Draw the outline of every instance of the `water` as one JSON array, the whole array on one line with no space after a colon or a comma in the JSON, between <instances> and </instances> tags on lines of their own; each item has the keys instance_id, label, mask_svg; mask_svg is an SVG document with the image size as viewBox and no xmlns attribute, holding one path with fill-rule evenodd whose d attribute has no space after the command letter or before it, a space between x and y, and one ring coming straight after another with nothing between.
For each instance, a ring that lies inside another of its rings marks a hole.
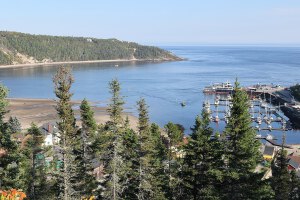
<instances>
[{"instance_id":1,"label":"water","mask_svg":"<svg viewBox=\"0 0 300 200\"><path fill-rule=\"evenodd\" d=\"M73 65L73 69L75 80L74 85L72 89L74 93L74 99L79 99L86 98L92 101L97 101L102 106L106 105L110 97L108 90L108 82L114 78L118 78L121 83L122 89L122 93L125 97L127 110L136 115L136 102L139 98L144 97L150 107L150 117L152 121L158 123L161 127L170 121L184 125L187 134L194 122L195 116L201 112L202 104L205 99L202 89L206 86L216 82L223 82L228 80L233 82L237 76L241 84L246 86L258 83L264 83L268 84L273 83L287 86L300 82L300 48L294 47L219 47L215 46L207 47L163 47L177 55L189 59L184 61L176 62L153 63L135 62L117 63L120 67L115 67L115 63L81 64ZM53 89L52 78L57 67L52 66L26 68L6 69L0 69L0 79L10 90L10 97L39 98L54 98ZM300 143L300 131L289 131L287 134L287 142ZM217 126L213 124L214 129L221 131L225 125L221 123ZM273 134L280 139L282 134L279 130ZM179 104L184 100L187 104L184 108ZM261 134L267 134L267 131L262 131Z\"/></svg>"}]
</instances>

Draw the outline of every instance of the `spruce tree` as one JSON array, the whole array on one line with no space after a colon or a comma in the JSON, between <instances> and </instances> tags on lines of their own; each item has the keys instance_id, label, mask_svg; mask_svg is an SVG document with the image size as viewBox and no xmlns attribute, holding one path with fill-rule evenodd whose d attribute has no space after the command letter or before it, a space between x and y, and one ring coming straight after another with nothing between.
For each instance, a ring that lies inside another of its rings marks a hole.
<instances>
[{"instance_id":1,"label":"spruce tree","mask_svg":"<svg viewBox=\"0 0 300 200\"><path fill-rule=\"evenodd\" d=\"M291 190L289 195L289 199L292 200L299 200L300 198L300 180L295 171L294 170L290 172L291 180L291 185L290 183Z\"/></svg>"},{"instance_id":2,"label":"spruce tree","mask_svg":"<svg viewBox=\"0 0 300 200\"><path fill-rule=\"evenodd\" d=\"M12 133L17 133L21 132L21 125L19 120L18 119L18 118L10 116L9 120L8 121L8 126L10 129Z\"/></svg>"},{"instance_id":3,"label":"spruce tree","mask_svg":"<svg viewBox=\"0 0 300 200\"><path fill-rule=\"evenodd\" d=\"M23 142L22 155L23 155L22 160L21 168L22 172L20 178L23 185L24 190L26 193L28 198L34 200L45 199L47 192L46 174L46 170L44 154L45 153L42 145L44 141L44 137L38 127L33 123L32 123L30 128L29 128L25 138Z\"/></svg>"},{"instance_id":4,"label":"spruce tree","mask_svg":"<svg viewBox=\"0 0 300 200\"><path fill-rule=\"evenodd\" d=\"M291 176L288 170L288 162L287 153L285 149L284 148L285 139L283 135L283 137L282 145L278 153L276 161L275 159L274 159L271 166L272 172L271 184L275 194L275 199L278 200L284 200L289 199L292 188L291 187Z\"/></svg>"},{"instance_id":5,"label":"spruce tree","mask_svg":"<svg viewBox=\"0 0 300 200\"><path fill-rule=\"evenodd\" d=\"M194 127L192 129L192 133L189 139L187 144L184 149L185 154L183 162L183 181L185 194L188 199L220 199L220 195L218 191L222 178L221 168L223 163L222 162L222 153L220 153L221 146L217 138L213 138L213 131L211 127L210 129L209 122L210 122L208 113L203 110L201 119L199 116L196 118Z\"/></svg>"},{"instance_id":6,"label":"spruce tree","mask_svg":"<svg viewBox=\"0 0 300 200\"><path fill-rule=\"evenodd\" d=\"M178 175L178 170L180 167L180 158L177 158L177 154L182 150L180 146L178 145L182 142L183 138L183 131L180 127L180 126L171 122L169 122L169 123L165 125L165 131L167 135L167 146L168 150L167 157L167 170L166 172L168 176L168 198L170 199L174 199L177 195L174 194L178 192L179 186L181 182L180 178Z\"/></svg>"},{"instance_id":7,"label":"spruce tree","mask_svg":"<svg viewBox=\"0 0 300 200\"><path fill-rule=\"evenodd\" d=\"M95 156L95 152L93 148L93 146L97 129L97 125L94 117L94 113L91 108L87 100L85 98L81 103L80 107L81 121L82 126L80 130L82 139L82 151L83 165L81 166L83 174L82 175L82 179L84 183L84 186L81 195L87 197L91 196L93 189L95 189L96 185L95 179L92 175L93 168L92 165L92 161Z\"/></svg>"},{"instance_id":8,"label":"spruce tree","mask_svg":"<svg viewBox=\"0 0 300 200\"><path fill-rule=\"evenodd\" d=\"M112 96L110 103L107 110L110 116L110 121L106 123L106 131L102 132L101 141L102 142L100 148L102 148L102 152L101 159L103 163L105 176L104 174L103 188L104 186L103 197L105 199L114 199L112 200L120 199L125 188L125 182L124 184L126 173L126 169L123 165L125 161L123 155L124 150L123 139L122 135L124 132L124 124L122 116L123 106L124 103L123 98L120 94L120 83L115 79L109 83L110 92Z\"/></svg>"},{"instance_id":9,"label":"spruce tree","mask_svg":"<svg viewBox=\"0 0 300 200\"><path fill-rule=\"evenodd\" d=\"M138 199L138 195L137 197L139 186L139 163L138 150L139 146L138 141L138 137L136 133L132 129L125 125L125 129L123 135L122 133L122 138L124 149L122 153L122 155L124 162L122 167L125 168L125 172L121 178L121 182L124 183L123 186L124 189L120 196L121 199L129 199L131 200Z\"/></svg>"},{"instance_id":10,"label":"spruce tree","mask_svg":"<svg viewBox=\"0 0 300 200\"><path fill-rule=\"evenodd\" d=\"M58 97L56 108L59 119L58 126L60 137L60 146L62 150L62 157L63 166L60 174L63 178L63 182L61 187L63 190L60 194L60 198L67 200L80 198L84 186L84 182L81 178L81 176L84 172L82 167L84 164L82 154L82 149L83 143L80 131L79 132L76 126L76 121L74 116L74 112L72 108L71 98L73 94L70 91L72 84L74 80L71 73L71 68L67 67L60 67L55 75L53 79L55 86L55 92L57 99Z\"/></svg>"},{"instance_id":11,"label":"spruce tree","mask_svg":"<svg viewBox=\"0 0 300 200\"><path fill-rule=\"evenodd\" d=\"M162 188L166 186L163 182L161 173L163 168L163 157L166 153L161 154L163 150L160 142L161 140L160 132L158 126L153 125L150 129L148 112L148 108L144 99L140 99L137 103L139 113L138 124L139 149L139 187L138 198L139 200L150 199L166 199L166 193ZM163 178L166 180L167 176Z\"/></svg>"},{"instance_id":12,"label":"spruce tree","mask_svg":"<svg viewBox=\"0 0 300 200\"><path fill-rule=\"evenodd\" d=\"M16 188L18 185L17 177L19 172L19 166L20 157L18 153L18 146L16 142L12 139L12 133L7 123L4 122L4 118L6 113L8 112L7 108L8 104L8 102L6 98L8 94L8 89L0 83L0 150L3 154L0 154L0 188L7 189L12 188Z\"/></svg>"},{"instance_id":13,"label":"spruce tree","mask_svg":"<svg viewBox=\"0 0 300 200\"><path fill-rule=\"evenodd\" d=\"M226 125L225 134L227 138L225 154L226 168L225 172L226 176L223 189L223 194L225 195L225 199L252 199L254 198L259 199L263 198L263 194L259 194L262 182L261 181L262 176L254 172L255 168L262 159L262 156L259 150L260 142L255 139L256 133L250 124L252 123L249 111L249 102L247 93L240 88L238 83L236 80L233 95L231 113L228 124Z\"/></svg>"}]
</instances>

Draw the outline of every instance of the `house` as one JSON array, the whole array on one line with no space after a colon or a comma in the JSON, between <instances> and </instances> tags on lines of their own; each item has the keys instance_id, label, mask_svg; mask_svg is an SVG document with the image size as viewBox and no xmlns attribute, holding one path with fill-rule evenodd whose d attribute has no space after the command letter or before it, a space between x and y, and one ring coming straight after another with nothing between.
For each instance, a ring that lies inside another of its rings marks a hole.
<instances>
[{"instance_id":1,"label":"house","mask_svg":"<svg viewBox=\"0 0 300 200\"><path fill-rule=\"evenodd\" d=\"M41 130L43 134L45 139L44 140L44 145L47 146L52 146L59 143L60 140L59 135L60 137L59 131L57 127L57 126L56 122L49 122L47 123L42 125L40 129Z\"/></svg>"},{"instance_id":2,"label":"house","mask_svg":"<svg viewBox=\"0 0 300 200\"><path fill-rule=\"evenodd\" d=\"M275 148L274 146L266 145L265 144L265 148L263 154L264 159L270 161L274 158L275 154Z\"/></svg>"},{"instance_id":3,"label":"house","mask_svg":"<svg viewBox=\"0 0 300 200\"><path fill-rule=\"evenodd\" d=\"M300 156L296 156L292 154L288 156L288 169L291 170L299 171L300 169Z\"/></svg>"}]
</instances>

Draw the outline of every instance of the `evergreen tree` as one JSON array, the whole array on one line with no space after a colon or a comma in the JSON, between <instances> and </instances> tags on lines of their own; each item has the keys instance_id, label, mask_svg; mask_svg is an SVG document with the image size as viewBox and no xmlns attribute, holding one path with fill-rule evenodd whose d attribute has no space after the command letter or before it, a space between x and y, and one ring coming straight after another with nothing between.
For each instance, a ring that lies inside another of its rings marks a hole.
<instances>
[{"instance_id":1,"label":"evergreen tree","mask_svg":"<svg viewBox=\"0 0 300 200\"><path fill-rule=\"evenodd\" d=\"M43 147L42 146L44 139L42 134L38 127L33 123L28 130L28 132L23 142L22 154L23 154L22 162L21 167L22 171L20 179L23 183L24 191L26 191L28 198L33 200L44 199L47 193L46 174L46 169L44 155Z\"/></svg>"},{"instance_id":2,"label":"evergreen tree","mask_svg":"<svg viewBox=\"0 0 300 200\"><path fill-rule=\"evenodd\" d=\"M292 170L290 174L291 176L291 183L290 185L291 189L289 197L290 200L299 200L300 198L300 182L299 178L294 170L293 171Z\"/></svg>"},{"instance_id":3,"label":"evergreen tree","mask_svg":"<svg viewBox=\"0 0 300 200\"><path fill-rule=\"evenodd\" d=\"M168 198L170 199L174 199L176 195L174 194L178 192L179 186L178 186L181 181L178 175L178 169L180 165L179 160L180 162L180 158L177 158L177 154L181 151L179 144L182 142L183 138L183 132L179 125L169 122L169 123L165 125L165 131L167 135L167 145L168 149L167 158L167 172L166 172L168 176Z\"/></svg>"},{"instance_id":4,"label":"evergreen tree","mask_svg":"<svg viewBox=\"0 0 300 200\"><path fill-rule=\"evenodd\" d=\"M8 112L7 108L8 104L7 100L5 98L7 97L8 93L8 89L0 83L0 151L2 152L0 155L0 188L7 189L12 188L16 188L18 184L17 178L19 171L19 161L20 157L18 153L18 147L15 141L13 141L11 135L12 133L7 123L4 122L4 118L6 113Z\"/></svg>"},{"instance_id":5,"label":"evergreen tree","mask_svg":"<svg viewBox=\"0 0 300 200\"><path fill-rule=\"evenodd\" d=\"M249 102L247 93L240 88L238 83L236 80L232 101L233 105L231 109L231 115L225 130L225 133L228 138L226 143L225 158L227 164L225 172L226 176L223 189L225 199L254 199L252 198L261 199L264 194L259 194L262 182L261 183L262 174L261 176L254 172L255 168L262 159L262 155L259 151L260 142L255 139L256 133L251 124L251 119L249 111Z\"/></svg>"},{"instance_id":6,"label":"evergreen tree","mask_svg":"<svg viewBox=\"0 0 300 200\"><path fill-rule=\"evenodd\" d=\"M123 121L122 116L124 102L123 98L120 94L120 84L118 80L116 78L109 83L110 92L112 95L111 101L108 107L108 112L110 116L110 121L114 127L119 127L123 125Z\"/></svg>"},{"instance_id":7,"label":"evergreen tree","mask_svg":"<svg viewBox=\"0 0 300 200\"><path fill-rule=\"evenodd\" d=\"M95 179L92 175L91 173L93 170L92 164L92 160L95 156L95 152L92 146L94 144L95 134L97 130L97 126L96 122L94 118L94 113L91 108L87 100L85 98L81 103L80 108L82 127L80 130L83 143L82 144L82 156L83 160L82 171L83 171L82 178L84 185L81 195L87 197L91 196L93 189L95 189L96 185Z\"/></svg>"},{"instance_id":8,"label":"evergreen tree","mask_svg":"<svg viewBox=\"0 0 300 200\"><path fill-rule=\"evenodd\" d=\"M138 198L139 200L150 199L165 199L165 193L163 190L164 185L161 178L161 174L163 167L163 161L161 153L160 155L162 149L160 145L161 136L158 127L154 126L150 127L149 123L148 108L144 99L142 99L137 102L139 114L138 125L138 131L140 147L139 148L139 187Z\"/></svg>"},{"instance_id":9,"label":"evergreen tree","mask_svg":"<svg viewBox=\"0 0 300 200\"><path fill-rule=\"evenodd\" d=\"M61 171L61 175L63 179L62 187L59 187L64 189L60 194L60 198L67 200L80 198L84 186L84 182L81 178L82 174L86 173L83 168L84 164L82 153L83 151L82 149L83 143L80 131L78 131L71 102L72 93L70 91L73 81L74 81L69 67L60 67L55 75L53 80L55 85L55 94L58 99L56 108L60 121L58 122L58 126L60 137L60 145L62 149L63 163L63 167Z\"/></svg>"},{"instance_id":10,"label":"evergreen tree","mask_svg":"<svg viewBox=\"0 0 300 200\"><path fill-rule=\"evenodd\" d=\"M218 138L213 138L213 130L209 126L209 115L206 111L202 111L202 118L198 117L196 118L194 127L192 129L192 133L185 148L185 155L183 165L184 188L186 196L190 199L220 199L220 194L218 191L222 178L221 170L222 164L222 154L219 152L221 147Z\"/></svg>"},{"instance_id":11,"label":"evergreen tree","mask_svg":"<svg viewBox=\"0 0 300 200\"><path fill-rule=\"evenodd\" d=\"M112 95L111 101L108 107L108 112L110 116L110 121L106 125L106 131L102 133L102 141L101 148L103 148L101 159L104 165L104 171L105 175L103 197L106 199L114 199L112 200L120 199L125 188L125 184L124 181L128 180L125 178L126 174L126 167L124 167L124 163L125 163L123 155L124 150L124 144L122 135L124 132L124 127L122 115L123 107L124 102L122 96L120 96L120 86L119 81L115 79L109 83L110 92Z\"/></svg>"},{"instance_id":12,"label":"evergreen tree","mask_svg":"<svg viewBox=\"0 0 300 200\"><path fill-rule=\"evenodd\" d=\"M290 174L288 170L288 162L287 153L284 148L285 139L283 136L283 140L282 145L278 153L277 159L272 161L272 177L271 179L272 187L274 191L276 200L284 200L289 199L291 190L291 178Z\"/></svg>"},{"instance_id":13,"label":"evergreen tree","mask_svg":"<svg viewBox=\"0 0 300 200\"><path fill-rule=\"evenodd\" d=\"M123 134L122 137L123 142L124 150L122 153L123 158L124 162L123 167L125 168L125 172L122 178L121 177L121 182L124 183L123 187L124 189L120 197L122 199L128 199L133 200L138 198L137 193L138 195L139 181L139 163L138 150L139 146L138 141L138 137L136 133L131 129L130 128L125 126L125 129Z\"/></svg>"},{"instance_id":14,"label":"evergreen tree","mask_svg":"<svg viewBox=\"0 0 300 200\"><path fill-rule=\"evenodd\" d=\"M12 133L17 133L21 132L21 125L19 121L16 117L10 117L8 121L8 125Z\"/></svg>"}]
</instances>

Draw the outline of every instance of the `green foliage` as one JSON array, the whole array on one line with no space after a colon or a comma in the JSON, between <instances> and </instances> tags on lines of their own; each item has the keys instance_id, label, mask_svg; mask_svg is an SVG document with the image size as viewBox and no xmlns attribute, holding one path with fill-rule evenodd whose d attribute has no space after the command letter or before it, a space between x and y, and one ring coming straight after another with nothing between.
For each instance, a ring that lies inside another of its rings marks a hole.
<instances>
[{"instance_id":1,"label":"green foliage","mask_svg":"<svg viewBox=\"0 0 300 200\"><path fill-rule=\"evenodd\" d=\"M300 199L300 182L299 178L294 170L293 171L292 170L290 174L291 178L291 181L290 186L291 190L289 195L289 199L292 200L296 200Z\"/></svg>"},{"instance_id":2,"label":"green foliage","mask_svg":"<svg viewBox=\"0 0 300 200\"><path fill-rule=\"evenodd\" d=\"M149 120L148 111L148 107L144 99L140 99L137 103L138 110L139 114L138 124L139 146L138 153L139 151L139 184L138 199L166 199L166 194L168 186L167 176L164 172L164 163L163 163L166 159L166 149L162 142L161 133L158 126L153 123L150 127Z\"/></svg>"},{"instance_id":3,"label":"green foliage","mask_svg":"<svg viewBox=\"0 0 300 200\"><path fill-rule=\"evenodd\" d=\"M22 157L20 177L20 184L23 189L26 193L29 199L35 200L36 199L45 199L47 192L48 188L46 182L46 170L44 152L42 145L44 138L41 132L38 127L34 124L32 124L28 131L23 143L23 147L21 151L22 153Z\"/></svg>"},{"instance_id":4,"label":"green foliage","mask_svg":"<svg viewBox=\"0 0 300 200\"><path fill-rule=\"evenodd\" d=\"M124 195L123 191L127 189L129 180L127 168L131 165L125 160L124 153L126 150L124 145L128 143L123 139L126 139L123 134L127 132L129 128L125 128L124 121L122 117L123 105L124 103L123 98L120 94L120 86L119 81L115 79L109 83L110 92L112 96L110 103L108 107L108 112L110 116L110 121L106 123L105 127L99 132L100 136L100 148L102 148L101 152L100 157L105 169L104 174L104 180L102 181L102 185L105 189L102 196L105 199L119 199Z\"/></svg>"},{"instance_id":5,"label":"green foliage","mask_svg":"<svg viewBox=\"0 0 300 200\"><path fill-rule=\"evenodd\" d=\"M0 156L0 188L6 189L13 188L17 188L18 184L17 180L17 176L19 172L19 165L20 157L18 153L18 147L16 142L12 140L11 134L12 134L11 130L9 128L8 124L3 121L4 118L6 113L8 112L7 109L8 102L5 98L7 97L8 93L8 89L0 83L0 150L5 153L1 155Z\"/></svg>"},{"instance_id":6,"label":"green foliage","mask_svg":"<svg viewBox=\"0 0 300 200\"><path fill-rule=\"evenodd\" d=\"M218 139L220 138L213 138L213 130L209 126L209 115L206 111L202 111L202 118L198 117L196 118L194 127L192 129L192 133L189 139L188 143L185 147L185 155L183 165L183 170L184 192L188 197L190 199L220 199L221 195L219 191L222 179L222 171L221 169L224 164L222 161L222 147Z\"/></svg>"},{"instance_id":7,"label":"green foliage","mask_svg":"<svg viewBox=\"0 0 300 200\"><path fill-rule=\"evenodd\" d=\"M264 194L260 194L261 184L260 180L263 176L254 172L257 165L262 159L262 156L259 150L260 142L255 139L256 133L251 124L251 118L249 112L249 103L247 93L239 88L239 84L236 80L232 102L233 104L231 111L231 116L226 127L225 133L228 138L226 145L225 157L227 165L225 172L224 193L226 199L251 199L255 197L260 200Z\"/></svg>"},{"instance_id":8,"label":"green foliage","mask_svg":"<svg viewBox=\"0 0 300 200\"><path fill-rule=\"evenodd\" d=\"M295 84L297 85L291 87L290 89L292 93L292 94L298 102L299 100L300 102L300 85L299 84Z\"/></svg>"},{"instance_id":9,"label":"green foliage","mask_svg":"<svg viewBox=\"0 0 300 200\"><path fill-rule=\"evenodd\" d=\"M12 60L9 55L5 54L4 52L0 50L0 64L7 65L8 65L12 64Z\"/></svg>"},{"instance_id":10,"label":"green foliage","mask_svg":"<svg viewBox=\"0 0 300 200\"><path fill-rule=\"evenodd\" d=\"M21 125L19 121L16 117L10 117L8 121L8 125L12 133L17 133L21 132Z\"/></svg>"},{"instance_id":11,"label":"green foliage","mask_svg":"<svg viewBox=\"0 0 300 200\"><path fill-rule=\"evenodd\" d=\"M9 90L4 86L0 83L0 126L3 125L4 121L3 123L4 116L8 111L7 112L8 101L5 99L8 95Z\"/></svg>"},{"instance_id":12,"label":"green foliage","mask_svg":"<svg viewBox=\"0 0 300 200\"><path fill-rule=\"evenodd\" d=\"M197 117L187 144L183 144L183 127L170 121L165 127L163 135L160 127L155 124L150 124L149 119L148 107L144 99L140 99L137 103L138 111L138 122L137 131L131 129L128 117L124 121L122 115L124 102L119 82L115 79L109 83L110 92L112 97L107 109L111 119L106 124L97 126L92 109L85 98L82 102L80 108L82 128L77 127L71 100L72 95L70 91L73 81L70 68L61 66L54 77L55 93L58 99L56 108L59 119L58 124L60 143L58 147L48 148L42 146L43 136L38 127L33 124L27 133L19 151L17 143L11 139L12 130L19 130L19 125L16 118L11 118L7 124L3 120L7 111L7 103L6 98L9 90L0 84L0 187L6 189L13 187L23 189L30 199L79 199L96 194L98 199L127 199L138 200L191 199L195 200L202 199L214 200L223 199L227 200L252 199L299 199L300 191L300 182L294 171L289 173L287 166L288 160L283 145L271 167L273 176L268 180L262 180L262 174L254 171L263 157L259 151L260 142L255 139L255 132L251 127L251 122L248 110L248 98L246 93L239 88L239 84L236 82L233 98L233 105L230 118L223 135L214 132L210 125L209 114L204 111ZM97 183L92 175L92 160L98 160L103 168L102 175ZM46 168L45 157L53 156L53 160ZM54 153L54 148L60 151Z\"/></svg>"},{"instance_id":13,"label":"green foliage","mask_svg":"<svg viewBox=\"0 0 300 200\"><path fill-rule=\"evenodd\" d=\"M97 130L97 126L96 121L94 117L94 113L91 108L87 100L85 99L81 102L80 109L82 125L82 129L83 129L89 134L92 136L94 135L96 130Z\"/></svg>"},{"instance_id":14,"label":"green foliage","mask_svg":"<svg viewBox=\"0 0 300 200\"><path fill-rule=\"evenodd\" d=\"M288 170L288 164L287 153L284 149L284 145L285 139L283 136L283 139L282 146L278 153L277 159L273 160L271 168L272 169L272 173L271 184L273 189L275 193L275 198L276 200L280 200L289 199L290 193L292 189L291 186L291 181L290 183L291 178L290 174Z\"/></svg>"},{"instance_id":15,"label":"green foliage","mask_svg":"<svg viewBox=\"0 0 300 200\"><path fill-rule=\"evenodd\" d=\"M83 187L82 189L81 196L88 197L91 195L96 186L95 178L92 176L91 172L93 171L92 162L93 158L95 158L95 150L93 149L93 145L95 141L95 136L97 128L97 126L96 122L94 118L94 113L91 108L87 100L85 98L81 103L80 108L82 127L80 130L81 134L82 145L81 150L81 157L82 161L81 170L82 174L81 178L83 183Z\"/></svg>"},{"instance_id":16,"label":"green foliage","mask_svg":"<svg viewBox=\"0 0 300 200\"><path fill-rule=\"evenodd\" d=\"M122 96L120 96L120 84L116 78L109 83L110 92L112 95L111 102L108 107L108 114L109 112L111 122L114 127L119 126L123 124L123 120L121 115L123 110L124 101Z\"/></svg>"},{"instance_id":17,"label":"green foliage","mask_svg":"<svg viewBox=\"0 0 300 200\"><path fill-rule=\"evenodd\" d=\"M60 137L60 146L62 149L63 163L63 167L60 175L63 177L63 184L59 187L64 189L60 193L60 198L69 199L78 199L83 195L84 191L85 182L85 178L82 179L82 175L89 172L85 171L85 167L83 151L83 138L81 133L76 126L76 121L74 116L74 112L72 108L71 100L72 94L70 91L73 82L73 78L71 73L71 69L67 67L60 67L55 75L53 79L55 86L55 94L58 99L56 108L59 118L58 126Z\"/></svg>"},{"instance_id":18,"label":"green foliage","mask_svg":"<svg viewBox=\"0 0 300 200\"><path fill-rule=\"evenodd\" d=\"M99 60L133 59L144 59L151 60L155 59L162 60L175 60L179 58L166 51L156 47L138 45L138 44L130 42L122 41L115 39L101 39L77 37L64 37L40 35L35 35L13 32L5 32L0 32L0 65L10 64L14 61L20 60L16 54L19 53L32 57L39 61L46 59L49 59L56 62L61 61L76 61ZM11 53L8 55L1 51L3 49Z\"/></svg>"}]
</instances>

